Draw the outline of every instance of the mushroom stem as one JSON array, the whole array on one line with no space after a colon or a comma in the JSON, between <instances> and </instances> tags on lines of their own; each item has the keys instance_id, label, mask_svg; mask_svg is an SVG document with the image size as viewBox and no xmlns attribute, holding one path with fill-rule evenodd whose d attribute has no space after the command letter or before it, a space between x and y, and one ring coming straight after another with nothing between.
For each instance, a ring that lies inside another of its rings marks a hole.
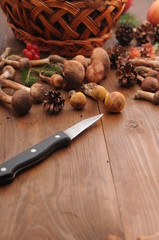
<instances>
[{"instance_id":1,"label":"mushroom stem","mask_svg":"<svg viewBox=\"0 0 159 240\"><path fill-rule=\"evenodd\" d=\"M140 75L137 75L137 80L141 83L145 78Z\"/></svg>"},{"instance_id":2,"label":"mushroom stem","mask_svg":"<svg viewBox=\"0 0 159 240\"><path fill-rule=\"evenodd\" d=\"M147 77L148 76L155 77L158 73L159 72L149 67L141 66L137 66L135 69L138 74L145 75L145 73Z\"/></svg>"},{"instance_id":3,"label":"mushroom stem","mask_svg":"<svg viewBox=\"0 0 159 240\"><path fill-rule=\"evenodd\" d=\"M47 64L49 65L55 63L62 63L62 64L66 61L67 61L66 59L58 55L51 55L47 58L46 58L38 60L30 60L30 67L39 66Z\"/></svg>"},{"instance_id":4,"label":"mushroom stem","mask_svg":"<svg viewBox=\"0 0 159 240\"><path fill-rule=\"evenodd\" d=\"M135 59L130 59L129 62L133 64L135 66L144 66L148 67L157 68L159 67L159 60L144 59L137 58Z\"/></svg>"},{"instance_id":5,"label":"mushroom stem","mask_svg":"<svg viewBox=\"0 0 159 240\"><path fill-rule=\"evenodd\" d=\"M0 57L0 59L1 61L6 59L9 55L11 52L11 48L9 47L7 47L4 51Z\"/></svg>"},{"instance_id":6,"label":"mushroom stem","mask_svg":"<svg viewBox=\"0 0 159 240\"><path fill-rule=\"evenodd\" d=\"M46 65L44 64L50 65L52 63L62 63L62 64L66 61L67 61L66 59L60 56L56 55L51 55L47 58L36 60L30 60L27 58L21 58L21 56L18 60L18 58L10 58L4 59L3 63L9 65L13 66L14 67L19 69L20 68L28 67L41 66Z\"/></svg>"},{"instance_id":7,"label":"mushroom stem","mask_svg":"<svg viewBox=\"0 0 159 240\"><path fill-rule=\"evenodd\" d=\"M32 98L33 98L34 102L39 103L43 102L43 96L45 92L43 86L39 83L34 83L30 88L23 85L19 83L11 81L11 80L4 79L0 79L0 82L3 86L13 88L11 89L20 90L24 90L28 92L28 94L29 92Z\"/></svg>"},{"instance_id":8,"label":"mushroom stem","mask_svg":"<svg viewBox=\"0 0 159 240\"><path fill-rule=\"evenodd\" d=\"M12 103L12 96L7 95L5 92L4 93L0 87L0 100L3 102L10 104Z\"/></svg>"},{"instance_id":9,"label":"mushroom stem","mask_svg":"<svg viewBox=\"0 0 159 240\"><path fill-rule=\"evenodd\" d=\"M146 100L151 102L157 105L159 105L159 91L155 92L157 93L146 92L148 91L137 90L136 94L135 95L135 99L137 100L141 99L142 100Z\"/></svg>"},{"instance_id":10,"label":"mushroom stem","mask_svg":"<svg viewBox=\"0 0 159 240\"><path fill-rule=\"evenodd\" d=\"M23 115L28 113L32 106L32 102L31 99L30 94L23 90L19 90L14 93L13 96L7 95L5 92L4 93L0 87L0 101L9 104L11 104L14 111L19 115Z\"/></svg>"},{"instance_id":11,"label":"mushroom stem","mask_svg":"<svg viewBox=\"0 0 159 240\"><path fill-rule=\"evenodd\" d=\"M7 57L11 52L11 48L9 47L7 47L4 51L0 57L0 68L2 68L5 64L5 60Z\"/></svg>"},{"instance_id":12,"label":"mushroom stem","mask_svg":"<svg viewBox=\"0 0 159 240\"><path fill-rule=\"evenodd\" d=\"M5 59L4 62L6 64L15 67L13 68L17 68L20 69L29 67L30 60L27 58L20 58L20 60L19 61L15 60Z\"/></svg>"}]
</instances>

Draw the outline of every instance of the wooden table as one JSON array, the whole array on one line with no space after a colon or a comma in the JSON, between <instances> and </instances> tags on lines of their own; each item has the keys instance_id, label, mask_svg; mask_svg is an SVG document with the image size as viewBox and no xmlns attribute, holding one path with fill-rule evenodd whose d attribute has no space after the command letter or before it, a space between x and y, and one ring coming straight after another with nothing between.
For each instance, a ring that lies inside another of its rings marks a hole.
<instances>
[{"instance_id":1,"label":"wooden table","mask_svg":"<svg viewBox=\"0 0 159 240\"><path fill-rule=\"evenodd\" d=\"M83 111L74 111L68 101L68 94L64 93L66 103L63 111L58 116L51 116L44 112L41 104L33 106L29 114L19 118L9 109L0 104L0 130L1 136L0 141L1 163L42 140L59 130L64 130L83 119L104 112L102 119L74 140L70 146L54 153L39 165L21 174L9 185L0 188L0 240L30 240L34 239L51 240L106 240L107 234L113 234L127 240L134 240L139 236L151 235L159 230L159 138L158 131L159 107L145 101L134 101L134 95L139 86L128 89L123 89L119 87L112 70L103 84L109 91L117 90L122 92L126 98L126 107L120 114L107 114L102 103L98 103L87 97L87 105ZM6 46L11 46L15 53L20 53L25 46L15 39L12 32L7 26L5 16L0 12L1 31L0 42L1 53ZM136 15L141 21L145 20L148 7L152 1L148 0L139 1L135 0L130 12Z\"/></svg>"}]
</instances>

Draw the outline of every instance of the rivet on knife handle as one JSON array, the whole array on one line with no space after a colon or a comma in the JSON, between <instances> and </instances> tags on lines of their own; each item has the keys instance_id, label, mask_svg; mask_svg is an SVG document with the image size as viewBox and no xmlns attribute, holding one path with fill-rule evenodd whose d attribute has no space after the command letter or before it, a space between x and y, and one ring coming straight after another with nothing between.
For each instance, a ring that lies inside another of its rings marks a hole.
<instances>
[{"instance_id":1,"label":"rivet on knife handle","mask_svg":"<svg viewBox=\"0 0 159 240\"><path fill-rule=\"evenodd\" d=\"M63 147L68 146L72 139L75 137L95 122L100 118L102 117L102 114L95 116L84 120L80 122L63 132L58 132L37 144L31 147L25 151L12 158L5 162L0 165L0 185L4 185L11 182L15 178L16 174L29 168L35 165L36 165L46 158L57 149Z\"/></svg>"}]
</instances>

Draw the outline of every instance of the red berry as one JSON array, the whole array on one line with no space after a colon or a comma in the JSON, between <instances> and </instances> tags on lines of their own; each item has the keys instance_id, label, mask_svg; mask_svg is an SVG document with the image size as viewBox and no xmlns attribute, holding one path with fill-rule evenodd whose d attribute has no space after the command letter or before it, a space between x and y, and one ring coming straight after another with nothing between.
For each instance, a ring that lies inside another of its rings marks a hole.
<instances>
[{"instance_id":1,"label":"red berry","mask_svg":"<svg viewBox=\"0 0 159 240\"><path fill-rule=\"evenodd\" d=\"M27 49L30 50L32 49L33 44L29 42L26 44Z\"/></svg>"},{"instance_id":2,"label":"red berry","mask_svg":"<svg viewBox=\"0 0 159 240\"><path fill-rule=\"evenodd\" d=\"M34 56L34 60L39 60L40 58L39 54L36 53Z\"/></svg>"},{"instance_id":3,"label":"red berry","mask_svg":"<svg viewBox=\"0 0 159 240\"><path fill-rule=\"evenodd\" d=\"M39 47L38 46L34 44L33 46L32 44L32 49L35 50L36 53L39 53Z\"/></svg>"},{"instance_id":4,"label":"red berry","mask_svg":"<svg viewBox=\"0 0 159 240\"><path fill-rule=\"evenodd\" d=\"M26 51L27 52L29 51L25 48L23 51L23 54L26 55Z\"/></svg>"},{"instance_id":5,"label":"red berry","mask_svg":"<svg viewBox=\"0 0 159 240\"><path fill-rule=\"evenodd\" d=\"M37 52L33 49L32 49L30 50L29 50L33 55L33 57L36 53Z\"/></svg>"},{"instance_id":6,"label":"red berry","mask_svg":"<svg viewBox=\"0 0 159 240\"><path fill-rule=\"evenodd\" d=\"M32 52L28 51L27 50L26 54L25 54L28 59L32 60L33 59L33 55Z\"/></svg>"}]
</instances>

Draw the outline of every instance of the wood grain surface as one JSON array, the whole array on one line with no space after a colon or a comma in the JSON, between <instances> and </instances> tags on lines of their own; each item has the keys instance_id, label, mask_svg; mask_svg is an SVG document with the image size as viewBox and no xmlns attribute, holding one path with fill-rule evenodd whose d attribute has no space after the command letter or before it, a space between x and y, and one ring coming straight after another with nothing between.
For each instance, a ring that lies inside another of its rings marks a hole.
<instances>
[{"instance_id":1,"label":"wood grain surface","mask_svg":"<svg viewBox=\"0 0 159 240\"><path fill-rule=\"evenodd\" d=\"M1 163L56 132L60 130L64 130L83 119L104 112L103 118L74 140L69 147L57 151L39 165L21 174L9 185L0 188L0 240L98 240L106 240L108 234L118 235L122 240L134 240L141 236L152 235L159 230L159 157L158 136L159 127L158 123L159 115L159 108L146 101L134 101L134 95L139 86L128 89L123 89L119 87L112 69L107 79L102 83L109 91L118 90L126 96L126 106L121 114L108 114L102 103L98 103L87 97L88 102L84 110L80 111L73 110L69 103L67 93L63 92L66 102L64 109L58 116L51 116L43 111L42 105L34 105L28 115L18 118L12 111L10 107L6 108L2 103L0 107L0 130L1 136L0 141ZM14 53L20 54L25 45L16 40L11 30L7 27L6 18L0 9L1 34L0 39L0 48L2 52L6 46L12 47ZM134 1L130 11L141 21L145 20L148 7L152 1L148 0ZM109 39L107 45L114 39ZM45 88L51 88L45 84Z\"/></svg>"}]
</instances>

